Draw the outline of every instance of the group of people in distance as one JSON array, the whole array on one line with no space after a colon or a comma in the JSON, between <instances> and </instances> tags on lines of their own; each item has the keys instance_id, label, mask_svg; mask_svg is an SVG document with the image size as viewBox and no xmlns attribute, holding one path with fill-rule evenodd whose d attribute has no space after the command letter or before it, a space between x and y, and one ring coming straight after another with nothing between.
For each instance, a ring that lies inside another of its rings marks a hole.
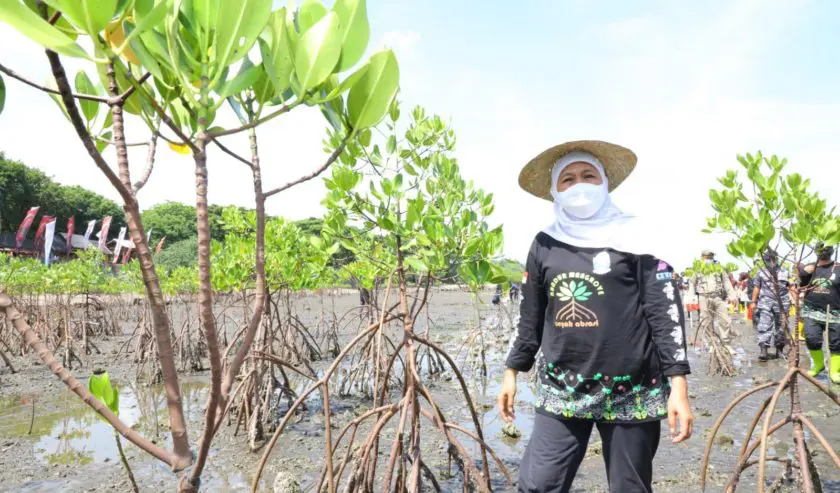
<instances>
[{"instance_id":1,"label":"group of people in distance","mask_svg":"<svg viewBox=\"0 0 840 493\"><path fill-rule=\"evenodd\" d=\"M777 252L768 248L756 264L758 270L753 279L742 275L735 285L727 274L722 271L706 274L696 274L684 288L698 297L700 312L700 334L705 333L709 324L714 324L714 328L727 350L735 354L731 344L733 334L728 310L727 301L736 305L745 301L750 305L759 351L758 360L766 361L785 357L785 350L788 339L785 335L782 320L790 314L793 300L800 297L801 317L804 328L804 339L812 360L810 375L816 376L825 371L824 336L828 332L829 360L829 379L835 383L840 383L840 276L834 256L834 247L820 243L815 246L816 262L795 265L793 269L784 268ZM705 263L716 262L712 251L707 250L701 253ZM791 319L788 325L792 340L800 339Z\"/></svg>"}]
</instances>

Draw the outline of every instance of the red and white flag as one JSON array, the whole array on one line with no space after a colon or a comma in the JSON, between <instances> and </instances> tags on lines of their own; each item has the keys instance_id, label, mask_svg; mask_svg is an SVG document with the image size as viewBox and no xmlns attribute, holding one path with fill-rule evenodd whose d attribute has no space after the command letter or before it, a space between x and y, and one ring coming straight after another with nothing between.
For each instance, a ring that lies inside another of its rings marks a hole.
<instances>
[{"instance_id":1,"label":"red and white flag","mask_svg":"<svg viewBox=\"0 0 840 493\"><path fill-rule=\"evenodd\" d=\"M16 249L20 249L39 209L39 207L31 207L20 225L16 237Z\"/></svg>"},{"instance_id":2,"label":"red and white flag","mask_svg":"<svg viewBox=\"0 0 840 493\"><path fill-rule=\"evenodd\" d=\"M55 216L50 216L44 215L42 217L37 230L34 238L35 250L38 251L41 245L41 241L47 225L49 223L56 220Z\"/></svg>"},{"instance_id":3,"label":"red and white flag","mask_svg":"<svg viewBox=\"0 0 840 493\"><path fill-rule=\"evenodd\" d=\"M46 265L49 266L51 258L51 251L54 240L56 221L54 217L51 221L46 224L45 229L45 245L44 256Z\"/></svg>"},{"instance_id":4,"label":"red and white flag","mask_svg":"<svg viewBox=\"0 0 840 493\"><path fill-rule=\"evenodd\" d=\"M74 234L75 230L75 216L71 216L71 217L68 221L67 227L66 248L68 253L72 251L72 238Z\"/></svg>"},{"instance_id":5,"label":"red and white flag","mask_svg":"<svg viewBox=\"0 0 840 493\"><path fill-rule=\"evenodd\" d=\"M91 235L93 232L95 226L96 220L92 220L88 222L88 225L86 231L84 235L85 244L85 248L87 248L89 244L89 239Z\"/></svg>"},{"instance_id":6,"label":"red and white flag","mask_svg":"<svg viewBox=\"0 0 840 493\"><path fill-rule=\"evenodd\" d=\"M164 245L164 244L166 237L163 237L159 242L157 246L156 245L155 254L161 253L160 252L161 250Z\"/></svg>"},{"instance_id":7,"label":"red and white flag","mask_svg":"<svg viewBox=\"0 0 840 493\"><path fill-rule=\"evenodd\" d=\"M108 231L112 220L112 216L108 216L103 219L103 223L98 236L98 250L104 250L107 241Z\"/></svg>"}]
</instances>

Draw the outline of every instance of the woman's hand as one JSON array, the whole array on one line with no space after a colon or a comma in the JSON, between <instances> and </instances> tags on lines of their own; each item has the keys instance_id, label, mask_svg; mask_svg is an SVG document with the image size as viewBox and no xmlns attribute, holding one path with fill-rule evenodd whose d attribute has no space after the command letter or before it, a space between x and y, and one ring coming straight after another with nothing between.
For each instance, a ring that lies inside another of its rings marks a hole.
<instances>
[{"instance_id":1,"label":"woman's hand","mask_svg":"<svg viewBox=\"0 0 840 493\"><path fill-rule=\"evenodd\" d=\"M501 416L505 422L510 423L514 420L514 405L516 393L516 384L517 370L508 368L505 371L501 388L497 400L497 402Z\"/></svg>"},{"instance_id":2,"label":"woman's hand","mask_svg":"<svg viewBox=\"0 0 840 493\"><path fill-rule=\"evenodd\" d=\"M689 402L686 376L675 376L671 378L671 385L672 389L668 404L668 421L673 444L677 444L689 439L692 435L694 419Z\"/></svg>"}]
</instances>

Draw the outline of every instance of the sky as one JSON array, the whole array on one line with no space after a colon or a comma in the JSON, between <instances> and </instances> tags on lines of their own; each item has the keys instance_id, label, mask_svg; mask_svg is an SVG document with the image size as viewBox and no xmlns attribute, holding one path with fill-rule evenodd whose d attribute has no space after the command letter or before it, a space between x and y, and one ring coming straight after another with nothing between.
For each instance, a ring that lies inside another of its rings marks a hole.
<instances>
[{"instance_id":1,"label":"sky","mask_svg":"<svg viewBox=\"0 0 840 493\"><path fill-rule=\"evenodd\" d=\"M726 236L701 233L711 209L707 192L728 169L738 169L737 154L759 151L789 158L788 170L812 178L815 188L835 206L840 202L836 192L840 177L840 66L836 49L840 42L840 3L829 0L713 0L702 2L678 2L671 0L531 0L513 3L493 0L367 0L371 31L370 52L386 46L395 50L400 67L403 112L418 104L450 122L458 138L456 154L463 176L495 195L496 210L490 221L505 226L505 255L523 261L534 235L552 221L552 204L529 196L516 185L520 168L544 149L567 140L605 139L633 149L640 158L635 172L612 194L616 204L642 218L652 252L667 243L663 256L678 269L687 265L705 248L715 249L725 262ZM42 170L64 184L78 184L119 200L102 174L97 170L54 102L44 94L7 78L7 103L0 120L0 151ZM272 188L314 170L326 159L321 144L327 126L319 111L306 108L274 120L259 130L264 188ZM161 145L153 177L138 196L143 209L168 200L195 203L192 160ZM253 189L247 168L214 149L209 156L209 198L212 203L252 206ZM38 46L0 22L0 63L41 83L49 80L47 60ZM269 199L268 213L296 219L322 215L323 182L314 180ZM145 148L131 148L132 173L139 174L145 161ZM148 138L141 122L128 121L129 142ZM224 142L247 156L247 136L243 133ZM70 75L84 66L64 57ZM105 156L114 164L113 148Z\"/></svg>"}]
</instances>

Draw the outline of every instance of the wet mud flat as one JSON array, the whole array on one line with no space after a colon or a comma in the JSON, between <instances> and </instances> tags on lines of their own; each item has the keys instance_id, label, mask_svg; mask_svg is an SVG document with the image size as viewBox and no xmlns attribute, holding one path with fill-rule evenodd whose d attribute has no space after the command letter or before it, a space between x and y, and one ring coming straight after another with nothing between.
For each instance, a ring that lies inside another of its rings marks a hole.
<instances>
[{"instance_id":1,"label":"wet mud flat","mask_svg":"<svg viewBox=\"0 0 840 493\"><path fill-rule=\"evenodd\" d=\"M46 492L131 491L117 453L113 431L31 355L13 359L17 374L0 367L0 492ZM503 436L495 402L510 331L509 317L489 305L491 292L483 296L482 319L491 326L495 317L502 320L499 337L487 349L488 378L484 382L466 362L464 341L475 315L470 296L459 292L436 292L431 299L428 321L418 320L417 332L424 332L428 323L431 337L460 362L487 439L516 481L518 465L533 430L533 387L520 379L516 423L523 437L514 439ZM655 491L685 493L699 491L699 476L707 434L722 410L735 396L757 384L780 378L785 372L784 361L757 363L753 329L736 317L743 353L736 358L741 372L734 378L706 376L706 353L690 351L693 374L688 381L696 420L694 437L686 444L671 445L666 424L662 425L662 438L654 467ZM121 390L120 417L158 443L167 443L167 415L161 386L135 384L136 369L130 354L119 353L129 334L95 341L103 354L89 356L89 365L72 372L83 382L96 367L106 368ZM293 473L305 491L315 491L324 459L323 414L319 397L313 397L281 436L264 473L261 491L269 491L277 471ZM261 451L249 453L244 430L234 437L235 426L223 426L213 443L201 490L206 491L248 491ZM749 398L723 423L712 458L707 491L721 491L731 472L747 428L767 391ZM445 439L428 421L423 421L423 457L436 474L444 491L460 491L460 474L456 464L448 465ZM177 476L125 440L123 446L142 492L176 491ZM447 372L426 382L446 417L469 430L475 429L456 378ZM803 385L803 406L808 417L818 426L836 450L840 444L840 409L824 396ZM196 446L207 396L208 371L182 376L182 393L192 446ZM578 492L604 492L608 489L596 430L572 490ZM331 396L333 429L339 430L370 407L370 402L354 397L339 398ZM840 492L840 472L816 441L809 441L826 492ZM790 428L770 439L770 455L784 456L793 454ZM321 311L321 300L312 296L298 301L303 319L314 320ZM340 315L358 304L358 295L342 295L327 302ZM382 432L380 463L387 460L396 422ZM753 468L742 476L739 491L755 491L757 469ZM494 491L512 491L495 465L491 465ZM481 451L465 436L458 437L476 460ZM789 404L784 396L778 407L780 417ZM775 477L781 469L769 464L768 477ZM342 343L352 337L353 331L341 334ZM358 436L364 436L369 428L360 427ZM296 390L305 390L306 382L300 381ZM343 457L345 446L335 455Z\"/></svg>"}]
</instances>

